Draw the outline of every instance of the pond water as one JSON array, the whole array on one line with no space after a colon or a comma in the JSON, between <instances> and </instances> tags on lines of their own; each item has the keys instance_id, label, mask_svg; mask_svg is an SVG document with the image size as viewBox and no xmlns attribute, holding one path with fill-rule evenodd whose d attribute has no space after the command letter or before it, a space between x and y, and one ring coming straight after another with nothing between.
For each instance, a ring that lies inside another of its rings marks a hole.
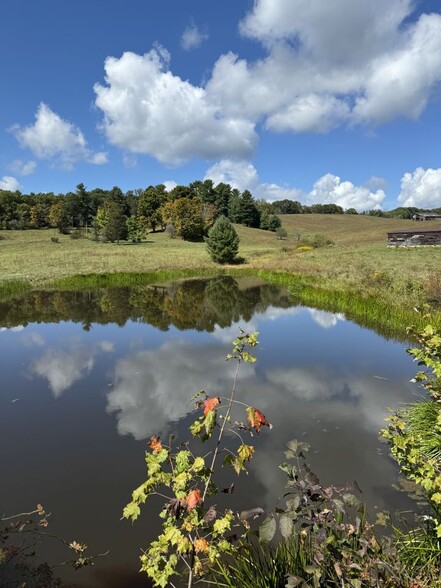
<instances>
[{"instance_id":1,"label":"pond water","mask_svg":"<svg viewBox=\"0 0 441 588\"><path fill-rule=\"evenodd\" d=\"M402 343L389 340L346 320L344 316L296 306L287 290L250 278L221 277L209 280L193 280L162 285L79 292L38 292L0 305L0 347L1 375L0 414L2 481L0 488L1 511L8 514L29 511L39 502L51 513L49 530L70 540L86 540L92 553L112 552L87 571L60 571L71 585L90 588L127 588L148 585L146 576L138 574L140 552L158 532L156 508L145 507L140 519L133 525L121 519L122 508L130 499L131 491L145 479L144 453L147 439L155 433L165 438L173 431L180 441L187 438L187 427L195 418L191 396L203 388L210 396L229 391L233 366L224 360L240 327L259 332L258 363L242 365L237 398L262 410L274 426L255 439L256 453L248 475L237 479L235 493L228 497L234 510L254 507L273 508L284 487L284 474L278 468L287 442L295 437L311 443L310 463L323 482L340 484L356 479L370 511L406 509L411 504L407 495L397 489L398 471L377 436L389 408L414 398L418 390L408 382L416 370ZM53 562L67 557L65 552L46 545L41 552Z\"/></svg>"}]
</instances>

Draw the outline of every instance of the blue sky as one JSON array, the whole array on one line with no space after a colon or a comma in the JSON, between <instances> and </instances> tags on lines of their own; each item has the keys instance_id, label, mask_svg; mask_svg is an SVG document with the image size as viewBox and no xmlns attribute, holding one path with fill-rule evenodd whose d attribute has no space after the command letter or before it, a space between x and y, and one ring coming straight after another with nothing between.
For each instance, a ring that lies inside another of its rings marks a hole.
<instances>
[{"instance_id":1,"label":"blue sky","mask_svg":"<svg viewBox=\"0 0 441 588\"><path fill-rule=\"evenodd\" d=\"M204 0L124 0L5 0L1 3L0 70L0 189L19 189L24 193L45 191L68 192L82 181L87 187L134 189L165 182L167 186L208 178L251 190L255 197L273 200L287 197L307 203L332 202L361 210L373 208L389 209L399 206L441 207L441 6L439 0L255 0L215 2Z\"/></svg>"}]
</instances>

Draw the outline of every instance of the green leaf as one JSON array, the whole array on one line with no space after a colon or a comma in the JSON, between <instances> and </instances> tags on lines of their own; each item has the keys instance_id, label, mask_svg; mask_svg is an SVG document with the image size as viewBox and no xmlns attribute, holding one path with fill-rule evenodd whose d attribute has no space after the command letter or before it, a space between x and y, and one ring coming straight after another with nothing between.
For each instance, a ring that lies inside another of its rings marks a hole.
<instances>
[{"instance_id":1,"label":"green leaf","mask_svg":"<svg viewBox=\"0 0 441 588\"><path fill-rule=\"evenodd\" d=\"M293 471L293 467L292 465L285 462L279 465L279 469L286 473L289 478L292 479L294 478Z\"/></svg>"},{"instance_id":2,"label":"green leaf","mask_svg":"<svg viewBox=\"0 0 441 588\"><path fill-rule=\"evenodd\" d=\"M291 517L285 514L280 516L279 524L280 526L280 531L285 540L292 536L293 530L293 521Z\"/></svg>"},{"instance_id":3,"label":"green leaf","mask_svg":"<svg viewBox=\"0 0 441 588\"><path fill-rule=\"evenodd\" d=\"M298 448L299 443L298 440L294 439L287 443L287 447L293 452L296 453Z\"/></svg>"},{"instance_id":4,"label":"green leaf","mask_svg":"<svg viewBox=\"0 0 441 588\"><path fill-rule=\"evenodd\" d=\"M140 510L139 506L135 503L131 502L124 508L123 513L123 517L127 519L131 519L133 523L136 519L137 519L140 514Z\"/></svg>"},{"instance_id":5,"label":"green leaf","mask_svg":"<svg viewBox=\"0 0 441 588\"><path fill-rule=\"evenodd\" d=\"M263 543L270 542L273 538L275 534L277 526L274 517L270 516L265 520L259 528L259 540Z\"/></svg>"},{"instance_id":6,"label":"green leaf","mask_svg":"<svg viewBox=\"0 0 441 588\"><path fill-rule=\"evenodd\" d=\"M175 461L176 463L176 473L180 473L188 469L190 465L190 458L191 454L190 451L186 450L180 450L176 455Z\"/></svg>"}]
</instances>

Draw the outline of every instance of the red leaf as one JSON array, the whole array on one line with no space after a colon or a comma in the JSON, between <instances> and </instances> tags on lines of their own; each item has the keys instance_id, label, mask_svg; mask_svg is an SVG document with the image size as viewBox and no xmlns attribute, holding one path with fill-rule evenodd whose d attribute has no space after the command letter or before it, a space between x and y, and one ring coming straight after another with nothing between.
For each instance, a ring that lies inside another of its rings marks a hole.
<instances>
[{"instance_id":1,"label":"red leaf","mask_svg":"<svg viewBox=\"0 0 441 588\"><path fill-rule=\"evenodd\" d=\"M246 411L248 420L251 426L251 427L255 428L257 433L260 433L261 426L266 426L271 427L270 423L267 420L265 416L262 412L257 409L253 407L249 407Z\"/></svg>"},{"instance_id":2,"label":"red leaf","mask_svg":"<svg viewBox=\"0 0 441 588\"><path fill-rule=\"evenodd\" d=\"M199 489L197 489L189 492L185 499L185 502L187 510L191 510L195 508L197 506L203 503L202 497L201 493Z\"/></svg>"},{"instance_id":3,"label":"red leaf","mask_svg":"<svg viewBox=\"0 0 441 588\"><path fill-rule=\"evenodd\" d=\"M148 445L152 451L153 454L159 453L162 449L162 444L159 437L157 436L151 436L150 441L149 440Z\"/></svg>"},{"instance_id":4,"label":"red leaf","mask_svg":"<svg viewBox=\"0 0 441 588\"><path fill-rule=\"evenodd\" d=\"M220 403L220 398L218 397L210 397L205 400L203 404L204 404L204 416L207 416L208 413L214 411L216 408Z\"/></svg>"}]
</instances>

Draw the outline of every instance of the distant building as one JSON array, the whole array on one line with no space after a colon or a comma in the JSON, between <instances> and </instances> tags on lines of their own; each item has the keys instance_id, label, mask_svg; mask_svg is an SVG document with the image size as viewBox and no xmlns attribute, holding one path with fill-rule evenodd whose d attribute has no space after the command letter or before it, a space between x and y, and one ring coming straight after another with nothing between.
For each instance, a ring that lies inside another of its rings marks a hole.
<instances>
[{"instance_id":1,"label":"distant building","mask_svg":"<svg viewBox=\"0 0 441 588\"><path fill-rule=\"evenodd\" d=\"M388 238L387 245L390 247L402 246L406 247L425 246L441 246L441 229L436 229L432 230L400 230L386 233Z\"/></svg>"},{"instance_id":2,"label":"distant building","mask_svg":"<svg viewBox=\"0 0 441 588\"><path fill-rule=\"evenodd\" d=\"M412 217L413 220L427 221L432 220L439 220L441 219L441 215L436 214L427 212L416 212Z\"/></svg>"}]
</instances>

